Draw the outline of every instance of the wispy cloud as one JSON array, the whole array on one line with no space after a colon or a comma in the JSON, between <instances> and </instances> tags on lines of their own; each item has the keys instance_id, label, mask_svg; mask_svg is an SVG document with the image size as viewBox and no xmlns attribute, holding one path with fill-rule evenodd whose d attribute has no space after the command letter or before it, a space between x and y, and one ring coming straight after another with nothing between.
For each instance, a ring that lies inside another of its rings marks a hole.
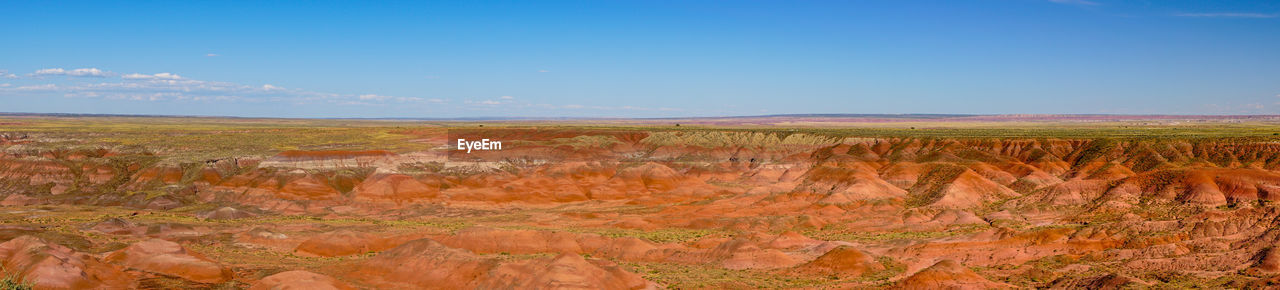
<instances>
[{"instance_id":1,"label":"wispy cloud","mask_svg":"<svg viewBox=\"0 0 1280 290\"><path fill-rule=\"evenodd\" d=\"M18 76L14 74L10 73L6 70L0 70L0 78L14 79L18 78Z\"/></svg>"},{"instance_id":2,"label":"wispy cloud","mask_svg":"<svg viewBox=\"0 0 1280 290\"><path fill-rule=\"evenodd\" d=\"M543 73L547 73L551 71L547 70L539 70L536 72Z\"/></svg>"},{"instance_id":3,"label":"wispy cloud","mask_svg":"<svg viewBox=\"0 0 1280 290\"><path fill-rule=\"evenodd\" d=\"M66 71L64 69L60 68L45 68L47 69L42 69L38 70L33 73L35 75L64 75Z\"/></svg>"},{"instance_id":4,"label":"wispy cloud","mask_svg":"<svg viewBox=\"0 0 1280 290\"><path fill-rule=\"evenodd\" d=\"M402 102L400 103L409 102L432 102L432 100L440 100L438 99L432 99L430 100L417 97L400 97L390 96L371 94L365 94L357 96L358 100L366 101L380 101L384 102L389 101Z\"/></svg>"},{"instance_id":5,"label":"wispy cloud","mask_svg":"<svg viewBox=\"0 0 1280 290\"><path fill-rule=\"evenodd\" d=\"M58 86L53 84L41 84L39 85L27 85L15 87L14 90L19 91L29 91L50 90L54 90L58 88Z\"/></svg>"},{"instance_id":6,"label":"wispy cloud","mask_svg":"<svg viewBox=\"0 0 1280 290\"><path fill-rule=\"evenodd\" d=\"M106 77L111 75L111 73L103 71L99 69L95 68L80 68L82 69L77 69L69 71L66 75L72 76L95 77Z\"/></svg>"},{"instance_id":7,"label":"wispy cloud","mask_svg":"<svg viewBox=\"0 0 1280 290\"><path fill-rule=\"evenodd\" d=\"M213 53L209 53L204 56L209 57L217 57L221 55Z\"/></svg>"},{"instance_id":8,"label":"wispy cloud","mask_svg":"<svg viewBox=\"0 0 1280 290\"><path fill-rule=\"evenodd\" d=\"M1048 0L1049 2L1061 4L1077 5L1081 5L1092 6L1100 5L1100 3L1091 1L1083 0Z\"/></svg>"},{"instance_id":9,"label":"wispy cloud","mask_svg":"<svg viewBox=\"0 0 1280 290\"><path fill-rule=\"evenodd\" d=\"M384 100L392 98L393 97L388 96L384 96L372 94L363 94L365 95L360 95L359 94L358 99L363 100Z\"/></svg>"},{"instance_id":10,"label":"wispy cloud","mask_svg":"<svg viewBox=\"0 0 1280 290\"><path fill-rule=\"evenodd\" d=\"M39 76L53 76L57 75L79 77L108 77L114 75L113 73L101 70L97 68L83 68L68 70L61 68L48 68L35 71L32 75Z\"/></svg>"},{"instance_id":11,"label":"wispy cloud","mask_svg":"<svg viewBox=\"0 0 1280 290\"><path fill-rule=\"evenodd\" d=\"M252 85L191 79L169 72L149 74L131 73L120 75L96 68L73 69L50 68L39 70L31 74L44 83L0 86L0 94L40 97L75 97L149 101L231 101L254 102L285 102L297 104L327 103L344 104L381 105L385 103L444 103L443 99L428 99L416 97L402 97L371 94L350 95L319 92L278 86L270 84ZM91 76L101 78L92 80L79 78ZM62 76L66 78L44 78L49 76Z\"/></svg>"},{"instance_id":12,"label":"wispy cloud","mask_svg":"<svg viewBox=\"0 0 1280 290\"><path fill-rule=\"evenodd\" d=\"M532 110L539 112L562 110L581 113L585 110L624 112L644 112L679 111L679 109L620 105L616 106L600 106L577 104L558 104L538 103L523 97L502 95L476 100L465 100L459 103L450 102L447 98L433 98L413 96L400 96L374 93L348 94L321 92L270 84L248 84L194 79L171 72L149 73L115 73L97 68L74 69L50 68L31 73L33 78L20 78L18 83L0 83L0 97L45 98L89 98L109 100L156 102L186 102L342 106L408 106L419 105L423 108L446 108L452 110L470 110L480 112L497 112L506 111L522 113ZM84 76L97 76L90 79ZM0 71L0 77L6 72Z\"/></svg>"},{"instance_id":13,"label":"wispy cloud","mask_svg":"<svg viewBox=\"0 0 1280 290\"><path fill-rule=\"evenodd\" d=\"M1215 12L1211 13L1180 13L1174 14L1174 16L1181 17L1206 18L1275 18L1280 17L1280 14L1272 13L1273 14L1259 13L1250 13L1228 12Z\"/></svg>"},{"instance_id":14,"label":"wispy cloud","mask_svg":"<svg viewBox=\"0 0 1280 290\"><path fill-rule=\"evenodd\" d=\"M169 73L165 72L167 73L163 73L151 74L152 75L134 73L128 74L122 76L123 79L132 80L141 80L162 79L173 80L182 79L182 77L176 74Z\"/></svg>"},{"instance_id":15,"label":"wispy cloud","mask_svg":"<svg viewBox=\"0 0 1280 290\"><path fill-rule=\"evenodd\" d=\"M584 109L599 111L632 112L668 112L683 111L682 109L665 107L649 107L625 105L615 106L584 105L580 104L561 104L538 103L520 100L512 96L502 96L495 99L489 99L476 101L470 100L463 101L464 108L479 111L494 111L507 110L515 112L522 112L522 110L538 109L541 113L542 110L569 110L579 112Z\"/></svg>"},{"instance_id":16,"label":"wispy cloud","mask_svg":"<svg viewBox=\"0 0 1280 290\"><path fill-rule=\"evenodd\" d=\"M499 96L496 100L492 99L477 101L470 101L470 100L463 102L466 104L473 104L485 106L510 105L515 104L519 104L514 101L515 97L511 96ZM526 103L522 105L527 105Z\"/></svg>"}]
</instances>

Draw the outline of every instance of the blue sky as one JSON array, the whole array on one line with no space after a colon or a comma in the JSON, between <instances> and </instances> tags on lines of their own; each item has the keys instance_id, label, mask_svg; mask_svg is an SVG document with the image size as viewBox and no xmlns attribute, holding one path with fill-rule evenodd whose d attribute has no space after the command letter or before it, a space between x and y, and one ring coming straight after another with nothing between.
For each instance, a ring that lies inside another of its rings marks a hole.
<instances>
[{"instance_id":1,"label":"blue sky","mask_svg":"<svg viewBox=\"0 0 1280 290\"><path fill-rule=\"evenodd\" d=\"M939 113L1280 114L1280 1L953 0L949 1L458 1L454 2L278 1L6 1L0 10L0 112L208 115L291 117L440 117L497 116L642 117L750 115L801 113Z\"/></svg>"}]
</instances>

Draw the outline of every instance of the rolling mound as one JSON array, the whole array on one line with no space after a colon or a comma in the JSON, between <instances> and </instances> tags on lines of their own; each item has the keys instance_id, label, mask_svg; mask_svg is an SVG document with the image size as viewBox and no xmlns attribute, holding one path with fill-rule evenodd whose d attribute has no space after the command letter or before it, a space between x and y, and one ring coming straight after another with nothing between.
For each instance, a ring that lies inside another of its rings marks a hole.
<instances>
[{"instance_id":1,"label":"rolling mound","mask_svg":"<svg viewBox=\"0 0 1280 290\"><path fill-rule=\"evenodd\" d=\"M296 145L307 136L280 128L230 131L289 137L225 140L218 129L195 134L132 132L139 137L27 128L31 136L5 145L0 157L0 257L6 272L42 288L296 288L321 289L490 288L694 289L719 288L898 288L920 289L1148 287L1159 288L1248 288L1274 284L1280 271L1280 229L1280 145L1272 135L1180 137L1092 137L1087 134L1125 131L1111 127L1053 137L1034 130L988 138L985 129L830 129L654 127L618 129L586 129L517 123L425 128L398 123L393 127L324 127L350 139ZM509 149L465 155L445 149L454 127L474 136L503 139ZM72 148L66 140L111 140ZM253 150L229 150L224 144L251 144ZM1183 127L1148 129L1175 134ZM977 136L949 137L960 130Z\"/></svg>"}]
</instances>

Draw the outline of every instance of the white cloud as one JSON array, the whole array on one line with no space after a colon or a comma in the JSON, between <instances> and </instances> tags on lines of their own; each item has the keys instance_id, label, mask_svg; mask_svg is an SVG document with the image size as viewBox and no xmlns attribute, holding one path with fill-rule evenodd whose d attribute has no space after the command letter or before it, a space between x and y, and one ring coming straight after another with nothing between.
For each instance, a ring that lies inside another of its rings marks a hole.
<instances>
[{"instance_id":1,"label":"white cloud","mask_svg":"<svg viewBox=\"0 0 1280 290\"><path fill-rule=\"evenodd\" d=\"M539 70L536 72L543 73L547 73L551 71L547 70Z\"/></svg>"},{"instance_id":2,"label":"white cloud","mask_svg":"<svg viewBox=\"0 0 1280 290\"><path fill-rule=\"evenodd\" d=\"M41 69L34 72L35 75L60 75L65 74L65 70L61 68L48 68L44 69Z\"/></svg>"},{"instance_id":3,"label":"white cloud","mask_svg":"<svg viewBox=\"0 0 1280 290\"><path fill-rule=\"evenodd\" d=\"M393 102L406 104L419 103L444 103L444 99L427 99L416 97L399 97L370 94L339 94L318 92L281 87L269 84L257 86L225 82L194 80L168 72L152 74L130 73L117 78L100 81L76 78L49 80L42 84L11 84L0 87L0 95L35 97L63 97L96 98L119 100L154 101L255 102L287 102L297 104L327 103L331 104L354 103L377 105ZM69 70L58 68L49 68L37 71L32 75L49 76L54 75L77 76L111 75L112 73L98 69L83 69Z\"/></svg>"},{"instance_id":4,"label":"white cloud","mask_svg":"<svg viewBox=\"0 0 1280 290\"><path fill-rule=\"evenodd\" d=\"M54 75L58 75L78 77L104 77L111 76L112 73L95 68L82 68L70 70L66 70L61 68L48 68L35 71L33 74L37 76Z\"/></svg>"},{"instance_id":5,"label":"white cloud","mask_svg":"<svg viewBox=\"0 0 1280 290\"><path fill-rule=\"evenodd\" d=\"M1208 18L1273 18L1280 17L1280 14L1250 13L1239 13L1219 12L1214 13L1182 13L1174 14L1174 16L1183 17Z\"/></svg>"},{"instance_id":6,"label":"white cloud","mask_svg":"<svg viewBox=\"0 0 1280 290\"><path fill-rule=\"evenodd\" d=\"M466 107L479 110L525 110L539 108L554 110L588 109L657 111L662 109L631 107L601 107L576 104L563 105L555 104L536 104L525 102L513 96L500 96L484 100L465 100L460 103L454 103L445 98L436 98L372 94L341 94L311 91L302 89L282 87L270 84L251 85L227 82L196 80L168 72L147 74L141 73L115 74L102 69L83 69L69 70L58 68L48 68L32 73L44 76L58 75L69 76L111 75L117 77L104 79L90 78L33 78L34 83L10 84L0 84L0 95L20 97L33 97L93 98L111 100L158 102L214 102L312 104L382 106L393 105L408 106L412 105Z\"/></svg>"},{"instance_id":7,"label":"white cloud","mask_svg":"<svg viewBox=\"0 0 1280 290\"><path fill-rule=\"evenodd\" d=\"M364 101L393 101L403 103L428 102L443 102L443 100L437 99L430 99L430 100L417 97L400 97L370 94L357 95L357 99Z\"/></svg>"},{"instance_id":8,"label":"white cloud","mask_svg":"<svg viewBox=\"0 0 1280 290\"><path fill-rule=\"evenodd\" d=\"M105 77L109 75L109 73L96 68L82 68L73 70L67 72L67 75L72 76L79 76L100 77Z\"/></svg>"},{"instance_id":9,"label":"white cloud","mask_svg":"<svg viewBox=\"0 0 1280 290\"><path fill-rule=\"evenodd\" d=\"M363 100L375 100L382 101L392 99L395 97L388 96L384 96L372 94L363 94L365 95L360 95L359 94L358 99Z\"/></svg>"},{"instance_id":10,"label":"white cloud","mask_svg":"<svg viewBox=\"0 0 1280 290\"><path fill-rule=\"evenodd\" d=\"M477 102L469 101L465 101L466 104L477 104L486 106L505 105L510 104L517 105L521 104L515 104L515 97L511 96L501 96L494 100L495 99L484 100ZM522 104L526 106L529 104Z\"/></svg>"},{"instance_id":11,"label":"white cloud","mask_svg":"<svg viewBox=\"0 0 1280 290\"><path fill-rule=\"evenodd\" d=\"M216 57L220 56L219 54L209 53L204 56L209 57Z\"/></svg>"},{"instance_id":12,"label":"white cloud","mask_svg":"<svg viewBox=\"0 0 1280 290\"><path fill-rule=\"evenodd\" d=\"M1092 6L1099 5L1099 3L1091 1L1083 0L1049 0L1049 2L1051 2L1061 4L1081 5L1085 5Z\"/></svg>"},{"instance_id":13,"label":"white cloud","mask_svg":"<svg viewBox=\"0 0 1280 290\"><path fill-rule=\"evenodd\" d=\"M53 90L58 89L58 86L54 84L43 84L39 85L29 85L21 86L14 88L14 90L23 91L32 91L49 90Z\"/></svg>"},{"instance_id":14,"label":"white cloud","mask_svg":"<svg viewBox=\"0 0 1280 290\"><path fill-rule=\"evenodd\" d=\"M150 75L134 73L123 75L122 78L132 80L141 80L160 79L173 80L182 79L182 77L176 74L169 73L159 73Z\"/></svg>"}]
</instances>

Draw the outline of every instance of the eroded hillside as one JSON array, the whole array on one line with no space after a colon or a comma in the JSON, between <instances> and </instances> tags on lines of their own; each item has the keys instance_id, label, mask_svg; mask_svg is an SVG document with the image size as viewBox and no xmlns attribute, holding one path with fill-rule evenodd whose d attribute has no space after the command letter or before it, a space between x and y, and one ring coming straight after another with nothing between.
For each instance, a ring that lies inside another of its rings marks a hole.
<instances>
[{"instance_id":1,"label":"eroded hillside","mask_svg":"<svg viewBox=\"0 0 1280 290\"><path fill-rule=\"evenodd\" d=\"M1231 137L1102 136L1096 139L1018 131L1005 137L911 136L911 128L895 134L860 134L856 131L642 127L612 128L485 128L468 125L378 124L364 127L328 124L287 125L163 124L146 133L118 127L76 131L74 123L23 120L6 126L0 165L0 263L6 272L39 288L193 287L474 288L832 288L895 287L929 289L952 286L974 288L1099 288L1103 286L1249 288L1277 284L1280 198L1280 145L1266 134ZM458 153L445 141L464 135L504 140L504 150Z\"/></svg>"}]
</instances>

